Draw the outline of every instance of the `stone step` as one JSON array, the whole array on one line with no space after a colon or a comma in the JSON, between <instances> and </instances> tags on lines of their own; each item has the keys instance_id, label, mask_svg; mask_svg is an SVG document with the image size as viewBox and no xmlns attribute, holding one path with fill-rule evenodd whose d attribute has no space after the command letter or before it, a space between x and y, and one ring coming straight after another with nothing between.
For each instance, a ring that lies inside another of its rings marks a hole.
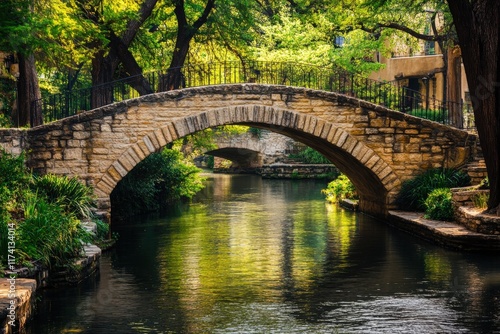
<instances>
[{"instance_id":1,"label":"stone step","mask_svg":"<svg viewBox=\"0 0 500 334\"><path fill-rule=\"evenodd\" d=\"M480 184L483 179L487 177L487 169L485 164L483 163L470 163L465 169L465 170L470 177L471 179L471 184L474 185Z\"/></svg>"}]
</instances>

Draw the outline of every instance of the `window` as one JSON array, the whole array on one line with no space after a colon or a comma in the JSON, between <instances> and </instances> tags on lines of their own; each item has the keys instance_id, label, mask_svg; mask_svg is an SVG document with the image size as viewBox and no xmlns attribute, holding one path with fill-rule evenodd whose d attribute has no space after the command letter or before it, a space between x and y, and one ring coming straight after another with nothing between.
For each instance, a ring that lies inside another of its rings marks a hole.
<instances>
[{"instance_id":1,"label":"window","mask_svg":"<svg viewBox=\"0 0 500 334\"><path fill-rule=\"evenodd\" d=\"M345 38L341 36L336 36L335 39L335 47L341 47L343 46L345 42Z\"/></svg>"}]
</instances>

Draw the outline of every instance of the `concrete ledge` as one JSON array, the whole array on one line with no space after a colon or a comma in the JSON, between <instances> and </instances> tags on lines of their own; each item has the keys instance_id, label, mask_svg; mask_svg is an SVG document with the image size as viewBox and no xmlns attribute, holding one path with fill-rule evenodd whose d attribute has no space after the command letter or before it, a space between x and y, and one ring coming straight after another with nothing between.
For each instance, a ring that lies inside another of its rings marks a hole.
<instances>
[{"instance_id":1,"label":"concrete ledge","mask_svg":"<svg viewBox=\"0 0 500 334\"><path fill-rule=\"evenodd\" d=\"M332 175L339 175L339 171L334 165L328 164L292 164L277 163L269 165L265 165L260 168L258 172L262 178L273 179L320 179L331 178Z\"/></svg>"},{"instance_id":2,"label":"concrete ledge","mask_svg":"<svg viewBox=\"0 0 500 334\"><path fill-rule=\"evenodd\" d=\"M13 280L10 282L7 278L0 278L0 316L1 322L0 333L3 334L22 332L21 330L31 316L34 307L35 293L37 285L35 279L24 279L22 278ZM15 289L14 296L12 296L11 287ZM9 311L8 307L14 307L13 311Z\"/></svg>"},{"instance_id":3,"label":"concrete ledge","mask_svg":"<svg viewBox=\"0 0 500 334\"><path fill-rule=\"evenodd\" d=\"M354 211L358 211L359 205L359 201L356 200L344 199L339 202L339 205L349 210Z\"/></svg>"},{"instance_id":4,"label":"concrete ledge","mask_svg":"<svg viewBox=\"0 0 500 334\"><path fill-rule=\"evenodd\" d=\"M101 250L100 248L94 245L85 245L84 250L85 256L81 258L76 260L74 263L76 271L63 271L54 273L50 275L49 279L50 285L55 287L62 286L69 284L77 284L98 270L99 264L100 264Z\"/></svg>"},{"instance_id":5,"label":"concrete ledge","mask_svg":"<svg viewBox=\"0 0 500 334\"><path fill-rule=\"evenodd\" d=\"M31 270L27 268L21 268L11 272L6 272L6 278L0 278L0 334L23 333L22 329L31 316L35 299L35 292L37 288L42 288L48 285L76 284L94 272L97 271L100 263L101 249L94 245L84 245L84 257L75 260L75 266L78 270L75 272L48 273L47 269ZM14 318L14 326L12 325L9 310L10 305L16 306L13 312ZM12 277L19 277L23 275L28 275L34 278L17 278L14 280L9 280L12 273ZM13 299L12 292L15 287L15 296Z\"/></svg>"},{"instance_id":6,"label":"concrete ledge","mask_svg":"<svg viewBox=\"0 0 500 334\"><path fill-rule=\"evenodd\" d=\"M391 225L399 229L445 247L459 250L481 252L500 252L500 235L490 235L474 232L467 229L463 226L457 223L430 220L423 218L423 213L415 212L393 211L389 211L388 222Z\"/></svg>"}]
</instances>

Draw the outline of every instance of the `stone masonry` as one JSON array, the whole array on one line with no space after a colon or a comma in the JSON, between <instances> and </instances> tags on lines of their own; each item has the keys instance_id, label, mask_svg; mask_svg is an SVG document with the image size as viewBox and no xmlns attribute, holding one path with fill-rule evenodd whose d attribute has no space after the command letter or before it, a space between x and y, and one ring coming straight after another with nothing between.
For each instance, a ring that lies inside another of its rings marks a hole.
<instances>
[{"instance_id":1,"label":"stone masonry","mask_svg":"<svg viewBox=\"0 0 500 334\"><path fill-rule=\"evenodd\" d=\"M341 94L275 85L239 84L198 87L154 94L110 105L38 127L21 131L13 140L19 140L19 145L28 152L28 166L39 172L79 176L81 180L94 187L100 209L110 209L109 196L119 181L139 162L171 141L210 127L231 124L240 124L264 128L287 136L315 149L327 157L352 180L360 195L360 210L374 214L384 215L394 206L393 202L402 182L431 167L456 167L467 163L473 155L476 147L476 136L433 122L417 118ZM1 145L14 150L17 144L9 144L2 133Z\"/></svg>"},{"instance_id":2,"label":"stone masonry","mask_svg":"<svg viewBox=\"0 0 500 334\"><path fill-rule=\"evenodd\" d=\"M259 167L277 162L283 162L289 153L295 150L298 143L288 137L270 131L262 130L260 136L249 132L241 134L229 136L224 135L217 137L215 141L217 148L204 153L233 161L233 167L252 168Z\"/></svg>"}]
</instances>

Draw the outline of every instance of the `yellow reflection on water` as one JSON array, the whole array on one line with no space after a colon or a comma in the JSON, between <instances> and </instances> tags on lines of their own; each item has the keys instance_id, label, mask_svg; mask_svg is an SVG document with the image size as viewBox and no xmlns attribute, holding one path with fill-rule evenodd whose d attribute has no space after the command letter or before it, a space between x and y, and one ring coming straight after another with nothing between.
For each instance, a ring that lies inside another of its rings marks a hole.
<instances>
[{"instance_id":1,"label":"yellow reflection on water","mask_svg":"<svg viewBox=\"0 0 500 334\"><path fill-rule=\"evenodd\" d=\"M424 253L424 266L427 279L433 282L450 282L452 278L452 266L447 257L444 257L438 254L434 253Z\"/></svg>"},{"instance_id":2,"label":"yellow reflection on water","mask_svg":"<svg viewBox=\"0 0 500 334\"><path fill-rule=\"evenodd\" d=\"M329 234L332 241L332 246L337 262L336 267L340 270L349 266L348 256L352 246L352 241L357 231L356 216L351 212L345 210L338 205L330 204L324 204L326 205L329 230Z\"/></svg>"},{"instance_id":3,"label":"yellow reflection on water","mask_svg":"<svg viewBox=\"0 0 500 334\"><path fill-rule=\"evenodd\" d=\"M190 314L189 319L200 319L212 314L213 310L225 302L237 299L244 301L240 306L255 303L281 303L285 297L283 291L291 290L306 294L313 289L313 285L323 274L329 253L336 257L335 265L341 268L346 265L351 244L351 238L356 234L356 222L352 214L345 214L339 209L325 206L324 200L293 199L291 204L282 196L276 196L272 189L257 193L234 194L234 189L228 192L226 188L232 188L231 178L220 177L212 186L216 189L215 196L219 198L214 205L192 204L187 213L168 221L172 231L161 240L158 254L159 274L161 282L160 291L166 294L173 291L179 296L179 302L183 310Z\"/></svg>"}]
</instances>

